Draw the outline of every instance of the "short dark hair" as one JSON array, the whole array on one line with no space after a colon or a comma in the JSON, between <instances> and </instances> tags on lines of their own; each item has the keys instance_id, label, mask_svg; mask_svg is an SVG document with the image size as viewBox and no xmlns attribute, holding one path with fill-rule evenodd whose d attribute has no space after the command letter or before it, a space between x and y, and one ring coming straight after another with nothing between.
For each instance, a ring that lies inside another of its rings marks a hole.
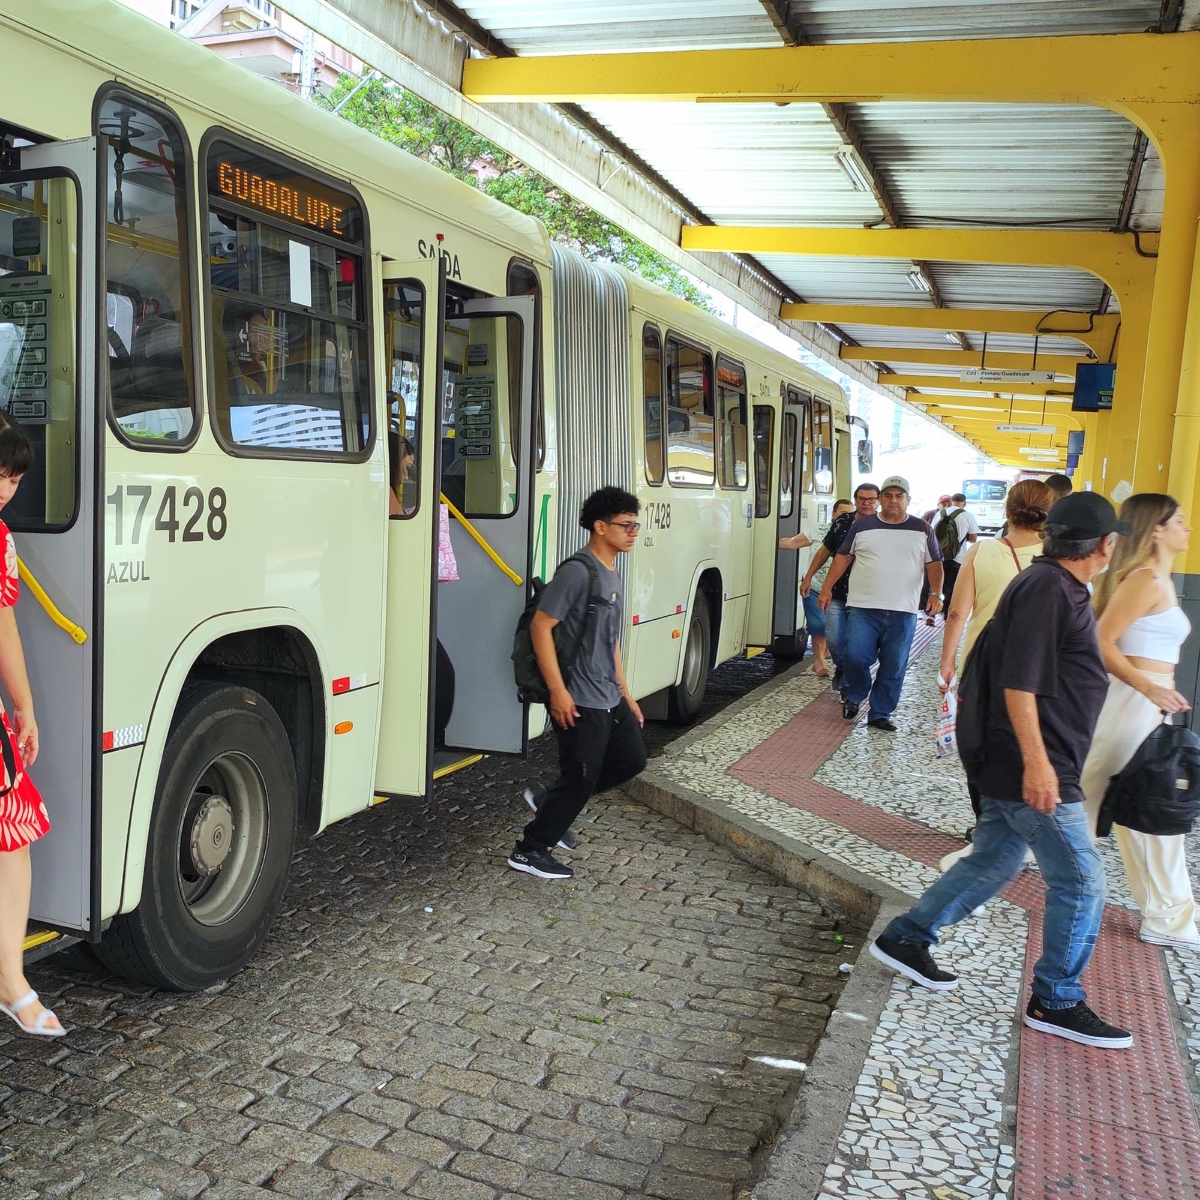
<instances>
[{"instance_id":1,"label":"short dark hair","mask_svg":"<svg viewBox=\"0 0 1200 1200\"><path fill-rule=\"evenodd\" d=\"M3 424L0 424L0 474L8 477L23 476L32 466L34 459L34 448L28 437L13 419L5 414Z\"/></svg>"},{"instance_id":2,"label":"short dark hair","mask_svg":"<svg viewBox=\"0 0 1200 1200\"><path fill-rule=\"evenodd\" d=\"M880 489L875 483L863 481L855 488L853 494L856 501L860 492L866 490L871 490L875 492L877 496L880 494Z\"/></svg>"},{"instance_id":3,"label":"short dark hair","mask_svg":"<svg viewBox=\"0 0 1200 1200\"><path fill-rule=\"evenodd\" d=\"M835 502L833 507L835 509L842 506L853 506L855 501L845 498L838 498Z\"/></svg>"},{"instance_id":4,"label":"short dark hair","mask_svg":"<svg viewBox=\"0 0 1200 1200\"><path fill-rule=\"evenodd\" d=\"M1046 477L1044 481L1054 494L1055 500L1061 499L1073 492L1072 480L1064 474L1056 473Z\"/></svg>"},{"instance_id":5,"label":"short dark hair","mask_svg":"<svg viewBox=\"0 0 1200 1200\"><path fill-rule=\"evenodd\" d=\"M951 499L954 504L966 504L966 496L962 493L957 493L952 495Z\"/></svg>"},{"instance_id":6,"label":"short dark hair","mask_svg":"<svg viewBox=\"0 0 1200 1200\"><path fill-rule=\"evenodd\" d=\"M597 521L608 523L617 515L623 513L639 514L640 502L637 497L625 490L615 486L608 486L599 489L591 494L585 501L580 512L580 526L590 534L594 532L594 526Z\"/></svg>"},{"instance_id":7,"label":"short dark hair","mask_svg":"<svg viewBox=\"0 0 1200 1200\"><path fill-rule=\"evenodd\" d=\"M1073 540L1060 537L1048 532L1042 541L1042 553L1045 557L1056 560L1077 561L1088 558L1099 550L1108 535L1082 540Z\"/></svg>"}]
</instances>

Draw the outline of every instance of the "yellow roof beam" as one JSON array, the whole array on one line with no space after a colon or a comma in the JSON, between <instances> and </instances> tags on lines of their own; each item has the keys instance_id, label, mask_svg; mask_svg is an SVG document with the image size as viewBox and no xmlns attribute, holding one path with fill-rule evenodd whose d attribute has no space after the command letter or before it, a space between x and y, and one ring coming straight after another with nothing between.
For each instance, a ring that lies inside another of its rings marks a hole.
<instances>
[{"instance_id":1,"label":"yellow roof beam","mask_svg":"<svg viewBox=\"0 0 1200 1200\"><path fill-rule=\"evenodd\" d=\"M1200 32L1169 35L1136 34L831 45L754 49L651 52L473 59L464 62L462 92L471 101L519 103L693 102L706 101L856 103L886 101L1097 105L1127 114L1146 103L1195 103L1200 97Z\"/></svg>"},{"instance_id":2,"label":"yellow roof beam","mask_svg":"<svg viewBox=\"0 0 1200 1200\"><path fill-rule=\"evenodd\" d=\"M839 357L844 361L863 362L889 362L990 369L1035 369L1073 377L1076 365L1089 360L1077 357L1038 354L1036 364L1031 353L1009 352L988 352L985 359L980 351L872 346L842 346Z\"/></svg>"},{"instance_id":3,"label":"yellow roof beam","mask_svg":"<svg viewBox=\"0 0 1200 1200\"><path fill-rule=\"evenodd\" d=\"M841 304L784 303L780 311L780 319L838 325L860 325L954 332L959 331L1039 337L1069 338L1086 344L1101 359L1108 360L1120 322L1120 315L1061 310L1041 311L950 308L922 308Z\"/></svg>"},{"instance_id":4,"label":"yellow roof beam","mask_svg":"<svg viewBox=\"0 0 1200 1200\"><path fill-rule=\"evenodd\" d=\"M884 259L1065 267L1087 271L1103 279L1120 297L1135 289L1151 290L1156 260L1146 256L1158 251L1158 234L1141 234L1139 255L1134 235L1097 232L1034 230L930 229L758 226L683 226L680 245L686 251Z\"/></svg>"},{"instance_id":5,"label":"yellow roof beam","mask_svg":"<svg viewBox=\"0 0 1200 1200\"><path fill-rule=\"evenodd\" d=\"M1064 383L1000 385L980 383L964 383L952 376L922 375L893 373L878 375L879 386L888 386L922 391L935 390L992 397L996 396L1011 397L1046 398L1052 402L1056 399L1068 401L1073 397L1073 385Z\"/></svg>"},{"instance_id":6,"label":"yellow roof beam","mask_svg":"<svg viewBox=\"0 0 1200 1200\"><path fill-rule=\"evenodd\" d=\"M999 438L1018 439L1032 437L1059 436L1060 432L1083 429L1082 423L1077 417L1058 411L1043 413L1039 407L1031 410L1014 407L1012 412L977 414L968 412L959 406L949 410L938 404L928 404L925 409L927 414L934 415L944 421L960 421L992 426L990 435ZM1048 425L1056 428L1055 435L1039 434L1001 434L995 427L1002 424Z\"/></svg>"}]
</instances>

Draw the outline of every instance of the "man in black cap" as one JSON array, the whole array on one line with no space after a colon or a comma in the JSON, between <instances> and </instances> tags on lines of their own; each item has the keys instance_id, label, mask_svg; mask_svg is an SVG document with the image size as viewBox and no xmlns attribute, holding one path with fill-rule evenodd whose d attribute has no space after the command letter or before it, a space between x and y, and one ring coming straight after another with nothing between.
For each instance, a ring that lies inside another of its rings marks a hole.
<instances>
[{"instance_id":1,"label":"man in black cap","mask_svg":"<svg viewBox=\"0 0 1200 1200\"><path fill-rule=\"evenodd\" d=\"M1094 950L1105 901L1103 865L1092 843L1079 780L1108 686L1087 585L1111 558L1116 534L1130 534L1107 500L1095 492L1080 492L1059 500L1049 512L1042 554L1006 588L987 632L988 696L982 767L972 780L982 799L971 855L959 860L909 911L893 920L871 947L871 954L920 985L939 992L955 988L958 977L939 969L928 951L942 927L956 923L999 892L1021 869L1027 845L1033 852L1047 887L1043 931L1043 953L1034 968L1032 994L1024 1019L1026 1026L1085 1045L1118 1048L1131 1046L1132 1034L1107 1024L1087 1007L1080 979Z\"/></svg>"}]
</instances>

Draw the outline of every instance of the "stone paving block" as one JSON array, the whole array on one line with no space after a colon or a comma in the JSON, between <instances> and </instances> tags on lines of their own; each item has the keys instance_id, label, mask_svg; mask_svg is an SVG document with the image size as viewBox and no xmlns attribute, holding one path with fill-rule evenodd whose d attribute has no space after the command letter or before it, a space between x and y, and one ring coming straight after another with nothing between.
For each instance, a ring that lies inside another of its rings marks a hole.
<instances>
[{"instance_id":1,"label":"stone paving block","mask_svg":"<svg viewBox=\"0 0 1200 1200\"><path fill-rule=\"evenodd\" d=\"M473 1150L479 1150L495 1136L499 1136L492 1127L481 1122L463 1119L435 1111L424 1111L412 1118L408 1127L412 1130Z\"/></svg>"},{"instance_id":2,"label":"stone paving block","mask_svg":"<svg viewBox=\"0 0 1200 1200\"><path fill-rule=\"evenodd\" d=\"M398 1156L356 1147L338 1146L331 1151L325 1164L331 1168L389 1188L401 1191L424 1170L425 1164Z\"/></svg>"},{"instance_id":3,"label":"stone paving block","mask_svg":"<svg viewBox=\"0 0 1200 1200\"><path fill-rule=\"evenodd\" d=\"M181 1166L191 1167L207 1154L220 1147L210 1139L181 1129L153 1122L134 1132L126 1144L132 1149L152 1153Z\"/></svg>"},{"instance_id":4,"label":"stone paving block","mask_svg":"<svg viewBox=\"0 0 1200 1200\"><path fill-rule=\"evenodd\" d=\"M74 1200L164 1200L164 1192L158 1188L122 1178L115 1179L87 1180L71 1193Z\"/></svg>"},{"instance_id":5,"label":"stone paving block","mask_svg":"<svg viewBox=\"0 0 1200 1200\"><path fill-rule=\"evenodd\" d=\"M461 1177L447 1172L429 1170L424 1173L405 1190L407 1195L425 1200L494 1200L498 1193L491 1187L478 1181Z\"/></svg>"},{"instance_id":6,"label":"stone paving block","mask_svg":"<svg viewBox=\"0 0 1200 1200\"><path fill-rule=\"evenodd\" d=\"M572 1176L595 1180L617 1186L629 1191L639 1188L647 1176L649 1168L646 1164L626 1159L613 1158L574 1149L566 1157L562 1165L562 1173Z\"/></svg>"},{"instance_id":7,"label":"stone paving block","mask_svg":"<svg viewBox=\"0 0 1200 1200\"><path fill-rule=\"evenodd\" d=\"M194 1113L180 1122L180 1128L188 1132L229 1144L239 1144L254 1127L254 1123L236 1112L222 1110L215 1108L198 1108Z\"/></svg>"},{"instance_id":8,"label":"stone paving block","mask_svg":"<svg viewBox=\"0 0 1200 1200\"><path fill-rule=\"evenodd\" d=\"M407 1128L391 1134L380 1146L381 1150L427 1163L436 1168L443 1168L458 1150L436 1137L426 1135Z\"/></svg>"},{"instance_id":9,"label":"stone paving block","mask_svg":"<svg viewBox=\"0 0 1200 1200\"><path fill-rule=\"evenodd\" d=\"M150 1188L154 1188L171 1197L179 1197L183 1200L194 1200L209 1186L211 1179L208 1173L156 1157L142 1157L121 1173L121 1181L129 1181Z\"/></svg>"},{"instance_id":10,"label":"stone paving block","mask_svg":"<svg viewBox=\"0 0 1200 1200\"><path fill-rule=\"evenodd\" d=\"M313 1163L319 1160L330 1148L331 1140L313 1132L301 1132L283 1125L261 1125L248 1134L242 1145L248 1151L274 1155L290 1161Z\"/></svg>"},{"instance_id":11,"label":"stone paving block","mask_svg":"<svg viewBox=\"0 0 1200 1200\"><path fill-rule=\"evenodd\" d=\"M305 1103L297 1099L272 1095L247 1106L243 1111L246 1116L257 1122L266 1122L289 1126L298 1130L303 1130L308 1128L321 1118L323 1110L317 1105Z\"/></svg>"}]
</instances>

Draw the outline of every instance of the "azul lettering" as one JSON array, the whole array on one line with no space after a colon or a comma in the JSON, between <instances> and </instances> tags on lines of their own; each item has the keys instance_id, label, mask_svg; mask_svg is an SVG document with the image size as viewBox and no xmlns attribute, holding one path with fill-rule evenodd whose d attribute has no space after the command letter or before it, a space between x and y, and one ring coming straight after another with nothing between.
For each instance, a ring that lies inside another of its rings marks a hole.
<instances>
[{"instance_id":1,"label":"azul lettering","mask_svg":"<svg viewBox=\"0 0 1200 1200\"><path fill-rule=\"evenodd\" d=\"M106 582L112 584L144 582L151 581L145 561L130 561L129 560L110 563L108 570Z\"/></svg>"}]
</instances>

